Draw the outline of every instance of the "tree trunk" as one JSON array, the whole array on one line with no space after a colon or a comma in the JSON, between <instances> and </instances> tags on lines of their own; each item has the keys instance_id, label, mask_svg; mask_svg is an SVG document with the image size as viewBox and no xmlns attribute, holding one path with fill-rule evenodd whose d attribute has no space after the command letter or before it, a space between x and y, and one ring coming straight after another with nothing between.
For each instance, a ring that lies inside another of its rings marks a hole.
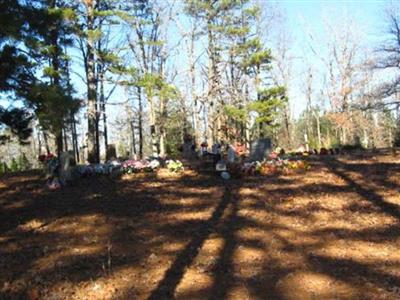
<instances>
[{"instance_id":1,"label":"tree trunk","mask_svg":"<svg viewBox=\"0 0 400 300\"><path fill-rule=\"evenodd\" d=\"M160 117L161 115L160 122L159 130L160 135L160 139L159 143L160 147L160 156L165 158L166 154L166 148L165 144L166 138L165 123L167 118L166 109L165 111L166 101L164 97L160 97ZM183 128L184 132L186 130L186 126L184 124ZM186 114L184 110L185 118L186 120Z\"/></svg>"},{"instance_id":2,"label":"tree trunk","mask_svg":"<svg viewBox=\"0 0 400 300\"><path fill-rule=\"evenodd\" d=\"M137 155L136 144L136 137L135 130L134 121L132 118L130 125L131 123L131 129L132 133L131 131L132 137L132 152L135 156Z\"/></svg>"},{"instance_id":3,"label":"tree trunk","mask_svg":"<svg viewBox=\"0 0 400 300\"><path fill-rule=\"evenodd\" d=\"M76 152L77 162L80 162L80 154L81 156L79 149L78 134L77 136L76 122L74 118L74 130L75 140L75 144Z\"/></svg>"},{"instance_id":4,"label":"tree trunk","mask_svg":"<svg viewBox=\"0 0 400 300\"><path fill-rule=\"evenodd\" d=\"M215 127L214 124L214 113L216 104L215 101L215 80L216 82L215 66L216 62L215 53L214 36L211 28L213 24L210 15L208 18L208 57L209 55L208 62L208 80L207 78L208 83L207 102L208 106L207 113L207 142L210 147L214 142Z\"/></svg>"},{"instance_id":5,"label":"tree trunk","mask_svg":"<svg viewBox=\"0 0 400 300\"><path fill-rule=\"evenodd\" d=\"M38 128L37 127L37 132L38 148L38 157L41 156L42 152L41 149L42 151L42 141L40 137L40 132Z\"/></svg>"},{"instance_id":6,"label":"tree trunk","mask_svg":"<svg viewBox=\"0 0 400 300\"><path fill-rule=\"evenodd\" d=\"M71 126L72 144L74 155L77 163L78 161L79 163L79 151L78 147L76 129L76 124L75 117L72 113L71 119L71 123L70 126Z\"/></svg>"},{"instance_id":7,"label":"tree trunk","mask_svg":"<svg viewBox=\"0 0 400 300\"><path fill-rule=\"evenodd\" d=\"M63 130L64 144L64 150L66 151L70 150L68 148L68 140L67 133L67 129L65 126Z\"/></svg>"},{"instance_id":8,"label":"tree trunk","mask_svg":"<svg viewBox=\"0 0 400 300\"><path fill-rule=\"evenodd\" d=\"M56 137L57 154L58 160L60 160L61 154L63 150L63 138L62 129Z\"/></svg>"},{"instance_id":9,"label":"tree trunk","mask_svg":"<svg viewBox=\"0 0 400 300\"><path fill-rule=\"evenodd\" d=\"M101 66L100 75L99 73L100 81L100 108L103 120L103 127L104 147L105 151L107 154L108 144L108 134L107 121L106 108L104 90L104 70Z\"/></svg>"},{"instance_id":10,"label":"tree trunk","mask_svg":"<svg viewBox=\"0 0 400 300\"><path fill-rule=\"evenodd\" d=\"M191 40L190 40L189 63L189 69L191 85L191 90L192 110L192 114L194 134L194 142L196 146L196 148L199 148L201 143L200 128L198 112L198 100L196 94L195 88L196 82L195 72L194 53L194 43L195 37L194 32L194 28L192 28Z\"/></svg>"},{"instance_id":11,"label":"tree trunk","mask_svg":"<svg viewBox=\"0 0 400 300\"><path fill-rule=\"evenodd\" d=\"M54 75L51 76L51 81L56 87L60 87L60 77L59 73L60 65L60 49L58 41L58 28L53 28L51 31L51 42L53 49L51 57L51 66L54 71ZM59 120L60 123L58 124L56 132L56 138L57 156L60 163L60 156L63 150L63 120ZM56 1L50 1L50 7L54 9L56 6Z\"/></svg>"},{"instance_id":12,"label":"tree trunk","mask_svg":"<svg viewBox=\"0 0 400 300\"><path fill-rule=\"evenodd\" d=\"M143 115L142 96L142 92L140 87L138 85L137 89L138 93L139 107L138 124L139 136L139 158L142 159L143 157L143 123L142 119Z\"/></svg>"},{"instance_id":13,"label":"tree trunk","mask_svg":"<svg viewBox=\"0 0 400 300\"><path fill-rule=\"evenodd\" d=\"M288 140L288 147L291 148L292 148L292 138L290 130L290 114L289 107L288 109L289 104L286 104L286 106L284 110L284 123L286 131L287 138Z\"/></svg>"},{"instance_id":14,"label":"tree trunk","mask_svg":"<svg viewBox=\"0 0 400 300\"><path fill-rule=\"evenodd\" d=\"M87 71L86 69L87 77L87 90L88 104L87 108L88 126L87 146L88 150L88 158L87 158L90 163L99 163L99 156L97 140L97 110L96 84L95 67L94 39L92 35L88 35L87 42ZM95 21L94 10L94 2L90 1L87 1L87 30L92 32L95 28L94 21Z\"/></svg>"},{"instance_id":15,"label":"tree trunk","mask_svg":"<svg viewBox=\"0 0 400 300\"><path fill-rule=\"evenodd\" d=\"M318 148L320 149L322 145L321 136L321 132L320 119L319 114L316 114L317 129L318 143Z\"/></svg>"},{"instance_id":16,"label":"tree trunk","mask_svg":"<svg viewBox=\"0 0 400 300\"><path fill-rule=\"evenodd\" d=\"M43 132L43 137L44 141L47 154L50 154L51 153L48 141L48 137L46 132Z\"/></svg>"},{"instance_id":17,"label":"tree trunk","mask_svg":"<svg viewBox=\"0 0 400 300\"><path fill-rule=\"evenodd\" d=\"M154 101L153 97L148 95L148 99L150 110L150 127L151 141L152 155L156 157L158 156L158 144L157 140L156 123L156 118L155 114Z\"/></svg>"}]
</instances>

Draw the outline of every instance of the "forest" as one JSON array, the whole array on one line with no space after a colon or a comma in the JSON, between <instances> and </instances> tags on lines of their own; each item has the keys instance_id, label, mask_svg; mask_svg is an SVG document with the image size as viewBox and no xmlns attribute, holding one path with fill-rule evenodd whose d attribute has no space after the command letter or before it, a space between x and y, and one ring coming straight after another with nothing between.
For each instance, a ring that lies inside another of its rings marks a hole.
<instances>
[{"instance_id":1,"label":"forest","mask_svg":"<svg viewBox=\"0 0 400 300\"><path fill-rule=\"evenodd\" d=\"M145 299L156 300L179 299L287 300L338 299L400 299L400 7L395 1L243 0L0 0L0 299L110 299Z\"/></svg>"}]
</instances>

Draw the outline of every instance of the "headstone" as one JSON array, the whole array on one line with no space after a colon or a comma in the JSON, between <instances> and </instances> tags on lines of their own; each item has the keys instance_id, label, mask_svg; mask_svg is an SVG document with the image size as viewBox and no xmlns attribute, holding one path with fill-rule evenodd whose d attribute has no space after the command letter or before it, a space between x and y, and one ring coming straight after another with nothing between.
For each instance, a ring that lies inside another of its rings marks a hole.
<instances>
[{"instance_id":1,"label":"headstone","mask_svg":"<svg viewBox=\"0 0 400 300\"><path fill-rule=\"evenodd\" d=\"M254 141L251 143L250 152L250 161L261 161L265 159L271 151L272 147L271 139L267 138L262 138L264 139L259 139Z\"/></svg>"},{"instance_id":2,"label":"headstone","mask_svg":"<svg viewBox=\"0 0 400 300\"><path fill-rule=\"evenodd\" d=\"M108 144L107 147L106 155L106 159L107 161L113 159L115 159L117 156L116 152L116 148L114 144Z\"/></svg>"},{"instance_id":3,"label":"headstone","mask_svg":"<svg viewBox=\"0 0 400 300\"><path fill-rule=\"evenodd\" d=\"M186 140L182 146L182 157L185 159L192 159L194 155L193 154L192 146L192 142L187 142Z\"/></svg>"},{"instance_id":4,"label":"headstone","mask_svg":"<svg viewBox=\"0 0 400 300\"><path fill-rule=\"evenodd\" d=\"M236 155L236 149L231 145L228 146L227 154L227 158L228 162L234 162L237 156Z\"/></svg>"},{"instance_id":5,"label":"headstone","mask_svg":"<svg viewBox=\"0 0 400 300\"><path fill-rule=\"evenodd\" d=\"M70 180L71 180L71 160L73 160L73 155L71 158L71 154L68 152L62 152L60 156L60 180L63 182Z\"/></svg>"}]
</instances>

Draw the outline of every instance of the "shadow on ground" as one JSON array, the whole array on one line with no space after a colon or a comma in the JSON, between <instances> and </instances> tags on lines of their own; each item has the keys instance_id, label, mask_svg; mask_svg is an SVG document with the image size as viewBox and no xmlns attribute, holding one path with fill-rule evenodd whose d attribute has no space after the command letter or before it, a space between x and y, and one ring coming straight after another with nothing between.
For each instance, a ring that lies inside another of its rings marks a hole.
<instances>
[{"instance_id":1,"label":"shadow on ground","mask_svg":"<svg viewBox=\"0 0 400 300\"><path fill-rule=\"evenodd\" d=\"M140 176L126 180L113 180L104 177L84 179L60 191L52 192L44 190L39 175L26 174L3 179L0 186L0 298L12 299L36 296L45 299L190 299L383 299L400 297L400 234L399 163L369 160L334 159L314 161L312 170L306 173L274 178L251 178L223 181L212 175L185 175L181 178L160 178L154 175Z\"/></svg>"}]
</instances>

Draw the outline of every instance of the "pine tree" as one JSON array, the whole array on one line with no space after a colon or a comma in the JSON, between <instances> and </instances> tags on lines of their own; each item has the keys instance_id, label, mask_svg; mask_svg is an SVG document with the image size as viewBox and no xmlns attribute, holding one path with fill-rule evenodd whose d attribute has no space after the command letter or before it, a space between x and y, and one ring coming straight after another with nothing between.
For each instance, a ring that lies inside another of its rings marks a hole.
<instances>
[{"instance_id":1,"label":"pine tree","mask_svg":"<svg viewBox=\"0 0 400 300\"><path fill-rule=\"evenodd\" d=\"M27 43L28 37L34 36L34 31L30 23L31 19L29 17L34 10L21 5L19 1L9 0L2 0L0 4L0 93L4 92L8 93L8 99L24 100L26 95L25 90L34 81L34 65L27 54L23 50ZM10 128L12 133L17 135L20 141L23 142L29 137L32 131L29 126L32 117L25 108L14 108L10 110L4 108L0 106L0 129L5 126ZM0 135L0 141L6 141L9 137Z\"/></svg>"}]
</instances>

